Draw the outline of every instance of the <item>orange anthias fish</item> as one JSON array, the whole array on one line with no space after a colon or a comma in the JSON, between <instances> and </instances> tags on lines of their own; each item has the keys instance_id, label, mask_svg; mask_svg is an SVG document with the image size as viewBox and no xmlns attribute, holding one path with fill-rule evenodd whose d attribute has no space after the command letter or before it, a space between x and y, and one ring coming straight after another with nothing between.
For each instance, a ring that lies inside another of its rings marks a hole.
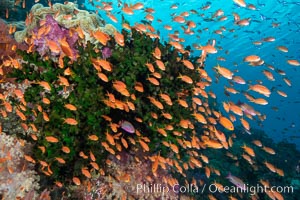
<instances>
[{"instance_id":1,"label":"orange anthias fish","mask_svg":"<svg viewBox=\"0 0 300 200\"><path fill-rule=\"evenodd\" d=\"M43 96L42 102L45 104L49 105L50 104L50 100L48 98L44 97Z\"/></svg>"},{"instance_id":2,"label":"orange anthias fish","mask_svg":"<svg viewBox=\"0 0 300 200\"><path fill-rule=\"evenodd\" d=\"M81 182L79 178L77 177L73 177L73 179L72 179L74 184L79 185L81 185Z\"/></svg>"},{"instance_id":3,"label":"orange anthias fish","mask_svg":"<svg viewBox=\"0 0 300 200\"><path fill-rule=\"evenodd\" d=\"M129 8L127 4L126 3L122 9L123 12L128 15L133 15L134 13L132 8L130 6Z\"/></svg>"},{"instance_id":4,"label":"orange anthias fish","mask_svg":"<svg viewBox=\"0 0 300 200\"><path fill-rule=\"evenodd\" d=\"M207 120L206 119L202 114L198 113L193 113L192 115L194 116L197 121L203 124L207 124Z\"/></svg>"},{"instance_id":5,"label":"orange anthias fish","mask_svg":"<svg viewBox=\"0 0 300 200\"><path fill-rule=\"evenodd\" d=\"M54 158L61 164L65 164L66 162L63 158L57 157Z\"/></svg>"},{"instance_id":6,"label":"orange anthias fish","mask_svg":"<svg viewBox=\"0 0 300 200\"><path fill-rule=\"evenodd\" d=\"M219 119L219 123L225 128L232 131L233 129L234 131L234 126L230 120L225 117L221 116Z\"/></svg>"},{"instance_id":7,"label":"orange anthias fish","mask_svg":"<svg viewBox=\"0 0 300 200\"><path fill-rule=\"evenodd\" d=\"M54 53L59 54L61 50L61 49L57 43L57 42L50 40L46 40L47 42L47 44L50 50Z\"/></svg>"},{"instance_id":8,"label":"orange anthias fish","mask_svg":"<svg viewBox=\"0 0 300 200\"><path fill-rule=\"evenodd\" d=\"M144 8L144 4L139 2L137 3L136 3L130 7L134 10L139 10Z\"/></svg>"},{"instance_id":9,"label":"orange anthias fish","mask_svg":"<svg viewBox=\"0 0 300 200\"><path fill-rule=\"evenodd\" d=\"M113 136L110 134L109 133L107 130L106 135L106 139L110 144L114 146L115 145L115 141Z\"/></svg>"},{"instance_id":10,"label":"orange anthias fish","mask_svg":"<svg viewBox=\"0 0 300 200\"><path fill-rule=\"evenodd\" d=\"M157 46L152 54L156 59L161 59L161 52L159 48Z\"/></svg>"},{"instance_id":11,"label":"orange anthias fish","mask_svg":"<svg viewBox=\"0 0 300 200\"><path fill-rule=\"evenodd\" d=\"M99 139L98 136L93 134L94 135L89 135L88 138L93 141L97 141Z\"/></svg>"},{"instance_id":12,"label":"orange anthias fish","mask_svg":"<svg viewBox=\"0 0 300 200\"><path fill-rule=\"evenodd\" d=\"M226 142L226 137L224 133L218 130L214 127L214 133L216 137L219 141L223 143L224 142Z\"/></svg>"},{"instance_id":13,"label":"orange anthias fish","mask_svg":"<svg viewBox=\"0 0 300 200\"><path fill-rule=\"evenodd\" d=\"M36 163L36 162L32 157L28 155L24 155L25 160L27 160L27 161L32 163Z\"/></svg>"},{"instance_id":14,"label":"orange anthias fish","mask_svg":"<svg viewBox=\"0 0 300 200\"><path fill-rule=\"evenodd\" d=\"M122 26L123 28L128 30L131 31L131 28L129 24L125 23L123 23Z\"/></svg>"},{"instance_id":15,"label":"orange anthias fish","mask_svg":"<svg viewBox=\"0 0 300 200\"><path fill-rule=\"evenodd\" d=\"M71 151L69 147L65 146L63 146L61 150L65 153L67 153L67 154L71 152L69 151Z\"/></svg>"},{"instance_id":16,"label":"orange anthias fish","mask_svg":"<svg viewBox=\"0 0 300 200\"><path fill-rule=\"evenodd\" d=\"M100 79L105 82L109 82L109 78L103 73L99 72L97 74Z\"/></svg>"},{"instance_id":17,"label":"orange anthias fish","mask_svg":"<svg viewBox=\"0 0 300 200\"><path fill-rule=\"evenodd\" d=\"M215 68L219 74L223 76L224 78L231 79L233 78L233 74L229 69L222 67L218 64Z\"/></svg>"},{"instance_id":18,"label":"orange anthias fish","mask_svg":"<svg viewBox=\"0 0 300 200\"><path fill-rule=\"evenodd\" d=\"M48 122L49 120L50 122L50 119L47 113L46 112L42 112L43 114L43 119Z\"/></svg>"},{"instance_id":19,"label":"orange anthias fish","mask_svg":"<svg viewBox=\"0 0 300 200\"><path fill-rule=\"evenodd\" d=\"M249 131L250 129L250 125L249 124L245 119L241 118L240 119L241 123L244 128Z\"/></svg>"},{"instance_id":20,"label":"orange anthias fish","mask_svg":"<svg viewBox=\"0 0 300 200\"><path fill-rule=\"evenodd\" d=\"M275 173L276 171L276 167L272 164L266 161L264 163L267 168L271 171Z\"/></svg>"},{"instance_id":21,"label":"orange anthias fish","mask_svg":"<svg viewBox=\"0 0 300 200\"><path fill-rule=\"evenodd\" d=\"M261 142L262 141L257 140L253 140L255 141L252 141L252 143L259 147L262 147L263 146Z\"/></svg>"},{"instance_id":22,"label":"orange anthias fish","mask_svg":"<svg viewBox=\"0 0 300 200\"><path fill-rule=\"evenodd\" d=\"M211 148L218 149L223 148L223 145L219 142L215 140L205 140L204 143L206 146Z\"/></svg>"},{"instance_id":23,"label":"orange anthias fish","mask_svg":"<svg viewBox=\"0 0 300 200\"><path fill-rule=\"evenodd\" d=\"M194 70L194 65L188 60L182 60L182 62L186 68L187 67L189 69Z\"/></svg>"},{"instance_id":24,"label":"orange anthias fish","mask_svg":"<svg viewBox=\"0 0 300 200\"><path fill-rule=\"evenodd\" d=\"M104 70L109 71L109 72L112 71L112 64L109 62L105 60L101 59L97 59L91 58L91 60L95 68L99 71L102 69L97 68L97 66L101 66Z\"/></svg>"},{"instance_id":25,"label":"orange anthias fish","mask_svg":"<svg viewBox=\"0 0 300 200\"><path fill-rule=\"evenodd\" d=\"M124 82L120 81L115 81L113 82L113 86L117 91L121 91L127 88L126 84Z\"/></svg>"},{"instance_id":26,"label":"orange anthias fish","mask_svg":"<svg viewBox=\"0 0 300 200\"><path fill-rule=\"evenodd\" d=\"M134 88L135 90L142 93L143 92L144 92L143 84L140 82L136 82Z\"/></svg>"},{"instance_id":27,"label":"orange anthias fish","mask_svg":"<svg viewBox=\"0 0 300 200\"><path fill-rule=\"evenodd\" d=\"M68 79L62 76L58 76L58 79L60 83L60 85L67 86L67 87L70 86Z\"/></svg>"},{"instance_id":28,"label":"orange anthias fish","mask_svg":"<svg viewBox=\"0 0 300 200\"><path fill-rule=\"evenodd\" d=\"M112 14L108 12L107 11L107 15L106 13L107 17L109 17L113 22L117 23L118 21L118 19L116 18L117 17Z\"/></svg>"},{"instance_id":29,"label":"orange anthias fish","mask_svg":"<svg viewBox=\"0 0 300 200\"><path fill-rule=\"evenodd\" d=\"M173 152L177 154L178 152L179 154L179 149L175 144L169 143L169 145Z\"/></svg>"},{"instance_id":30,"label":"orange anthias fish","mask_svg":"<svg viewBox=\"0 0 300 200\"><path fill-rule=\"evenodd\" d=\"M294 66L300 66L300 62L299 61L294 59L289 59L291 60L287 60L287 63Z\"/></svg>"},{"instance_id":31,"label":"orange anthias fish","mask_svg":"<svg viewBox=\"0 0 300 200\"><path fill-rule=\"evenodd\" d=\"M165 71L166 68L165 67L164 63L160 60L156 60L155 62L159 69L163 71Z\"/></svg>"},{"instance_id":32,"label":"orange anthias fish","mask_svg":"<svg viewBox=\"0 0 300 200\"><path fill-rule=\"evenodd\" d=\"M74 60L76 57L73 52L73 51L69 45L70 44L66 41L66 37L63 38L63 39L59 41L59 43L63 53L68 56L71 60Z\"/></svg>"},{"instance_id":33,"label":"orange anthias fish","mask_svg":"<svg viewBox=\"0 0 300 200\"><path fill-rule=\"evenodd\" d=\"M270 71L266 70L264 70L262 71L265 76L266 76L268 80L273 81L275 81L275 79L273 75Z\"/></svg>"},{"instance_id":34,"label":"orange anthias fish","mask_svg":"<svg viewBox=\"0 0 300 200\"><path fill-rule=\"evenodd\" d=\"M87 177L87 178L91 178L91 175L87 167L85 167L81 169L83 175Z\"/></svg>"},{"instance_id":35,"label":"orange anthias fish","mask_svg":"<svg viewBox=\"0 0 300 200\"><path fill-rule=\"evenodd\" d=\"M3 104L7 112L12 112L13 111L13 107L12 106L9 102L5 101L4 100Z\"/></svg>"},{"instance_id":36,"label":"orange anthias fish","mask_svg":"<svg viewBox=\"0 0 300 200\"><path fill-rule=\"evenodd\" d=\"M65 118L64 121L64 123L71 125L77 125L78 124L77 120L76 120L72 118Z\"/></svg>"},{"instance_id":37,"label":"orange anthias fish","mask_svg":"<svg viewBox=\"0 0 300 200\"><path fill-rule=\"evenodd\" d=\"M78 110L77 109L74 105L70 104L66 104L63 106L69 110L74 111Z\"/></svg>"},{"instance_id":38,"label":"orange anthias fish","mask_svg":"<svg viewBox=\"0 0 300 200\"><path fill-rule=\"evenodd\" d=\"M271 93L271 91L265 86L258 84L254 85L250 85L248 90L251 90L259 93L265 95L263 96L269 97Z\"/></svg>"},{"instance_id":39,"label":"orange anthias fish","mask_svg":"<svg viewBox=\"0 0 300 200\"><path fill-rule=\"evenodd\" d=\"M139 138L139 142L144 151L149 151L150 149L147 143L140 139Z\"/></svg>"},{"instance_id":40,"label":"orange anthias fish","mask_svg":"<svg viewBox=\"0 0 300 200\"><path fill-rule=\"evenodd\" d=\"M9 9L7 8L6 7L5 14L6 19L10 18L9 17Z\"/></svg>"},{"instance_id":41,"label":"orange anthias fish","mask_svg":"<svg viewBox=\"0 0 300 200\"><path fill-rule=\"evenodd\" d=\"M159 101L152 97L148 97L149 100L150 98L150 102L158 108L162 110L163 108L164 110L164 108L163 104Z\"/></svg>"},{"instance_id":42,"label":"orange anthias fish","mask_svg":"<svg viewBox=\"0 0 300 200\"><path fill-rule=\"evenodd\" d=\"M14 109L16 110L16 114L22 119L20 120L24 120L23 121L27 119L25 115L18 109Z\"/></svg>"},{"instance_id":43,"label":"orange anthias fish","mask_svg":"<svg viewBox=\"0 0 300 200\"><path fill-rule=\"evenodd\" d=\"M159 82L156 78L150 77L146 79L151 83L156 86L159 86L161 84Z\"/></svg>"},{"instance_id":44,"label":"orange anthias fish","mask_svg":"<svg viewBox=\"0 0 300 200\"><path fill-rule=\"evenodd\" d=\"M255 154L253 149L245 145L243 146L242 147L247 154L253 157L255 157Z\"/></svg>"},{"instance_id":45,"label":"orange anthias fish","mask_svg":"<svg viewBox=\"0 0 300 200\"><path fill-rule=\"evenodd\" d=\"M46 136L45 139L49 142L53 143L57 143L59 141L56 137L52 136Z\"/></svg>"},{"instance_id":46,"label":"orange anthias fish","mask_svg":"<svg viewBox=\"0 0 300 200\"><path fill-rule=\"evenodd\" d=\"M282 52L287 53L288 52L288 48L284 46L277 46L277 49Z\"/></svg>"},{"instance_id":47,"label":"orange anthias fish","mask_svg":"<svg viewBox=\"0 0 300 200\"><path fill-rule=\"evenodd\" d=\"M45 81L40 81L38 84L44 88L45 90L50 91L51 89L51 87L49 83Z\"/></svg>"},{"instance_id":48,"label":"orange anthias fish","mask_svg":"<svg viewBox=\"0 0 300 200\"><path fill-rule=\"evenodd\" d=\"M156 157L155 155L155 159L152 165L152 173L155 174L158 168L160 153L160 151Z\"/></svg>"},{"instance_id":49,"label":"orange anthias fish","mask_svg":"<svg viewBox=\"0 0 300 200\"><path fill-rule=\"evenodd\" d=\"M190 76L184 75L179 74L178 78L179 78L184 82L190 84L194 83L193 82L192 78L188 77Z\"/></svg>"},{"instance_id":50,"label":"orange anthias fish","mask_svg":"<svg viewBox=\"0 0 300 200\"><path fill-rule=\"evenodd\" d=\"M257 99L254 98L249 101L260 105L267 105L268 103L268 101L262 98L255 98Z\"/></svg>"},{"instance_id":51,"label":"orange anthias fish","mask_svg":"<svg viewBox=\"0 0 300 200\"><path fill-rule=\"evenodd\" d=\"M265 147L262 147L263 150L268 153L272 155L275 155L276 153L272 148L264 146Z\"/></svg>"},{"instance_id":52,"label":"orange anthias fish","mask_svg":"<svg viewBox=\"0 0 300 200\"><path fill-rule=\"evenodd\" d=\"M106 46L107 43L110 38L109 35L105 34L107 33L102 32L99 30L98 30L94 32L93 31L91 35L103 45Z\"/></svg>"},{"instance_id":53,"label":"orange anthias fish","mask_svg":"<svg viewBox=\"0 0 300 200\"><path fill-rule=\"evenodd\" d=\"M124 46L125 45L124 41L124 37L123 34L120 33L116 31L115 34L115 39L118 45L119 43L120 46Z\"/></svg>"},{"instance_id":54,"label":"orange anthias fish","mask_svg":"<svg viewBox=\"0 0 300 200\"><path fill-rule=\"evenodd\" d=\"M256 62L260 61L260 57L256 55L250 55L244 58L244 62Z\"/></svg>"},{"instance_id":55,"label":"orange anthias fish","mask_svg":"<svg viewBox=\"0 0 300 200\"><path fill-rule=\"evenodd\" d=\"M207 44L206 46L201 46L200 48L204 53L205 51L205 55L206 53L213 54L217 53L217 50L214 46L214 45Z\"/></svg>"},{"instance_id":56,"label":"orange anthias fish","mask_svg":"<svg viewBox=\"0 0 300 200\"><path fill-rule=\"evenodd\" d=\"M175 16L173 19L173 21L180 23L185 23L185 18L181 16Z\"/></svg>"}]
</instances>

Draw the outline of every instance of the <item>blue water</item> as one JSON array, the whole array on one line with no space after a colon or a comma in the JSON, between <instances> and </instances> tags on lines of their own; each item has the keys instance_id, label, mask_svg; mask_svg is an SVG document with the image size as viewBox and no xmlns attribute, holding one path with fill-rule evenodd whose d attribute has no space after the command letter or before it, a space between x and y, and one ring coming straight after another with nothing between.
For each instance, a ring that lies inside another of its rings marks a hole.
<instances>
[{"instance_id":1,"label":"blue water","mask_svg":"<svg viewBox=\"0 0 300 200\"><path fill-rule=\"evenodd\" d=\"M251 127L263 130L272 138L276 141L284 139L297 144L300 149L300 127L300 98L299 67L289 65L285 60L292 59L300 60L300 15L299 11L300 7L300 1L294 0L281 1L267 0L266 1L260 0L255 1L251 0L247 0L246 3L255 5L256 10L252 10L237 6L234 2L229 0L208 1L190 0L187 4L181 1L157 0L152 0L138 1L133 0L122 2L132 5L138 2L144 3L145 8L153 8L156 12L152 14L155 20L150 24L160 32L160 36L163 41L169 41L168 34L173 34L176 30L180 32L179 37L185 39L184 45L191 45L195 43L199 45L205 45L210 39L215 39L217 43L216 46L224 48L216 54L210 55L206 61L205 68L214 81L216 74L212 69L218 63L232 71L236 70L235 75L241 76L247 81L254 83L259 80L270 89L275 89L269 98L264 98L270 103L266 106L251 104L247 100L242 94L233 94L228 97L224 93L224 85L231 87L227 79L220 77L218 83L213 83L211 89L217 96L218 102L229 101L235 102L240 101L248 103L261 113L267 116L266 120L262 122L254 121L250 122ZM189 11L189 16L185 17L186 21L191 20L197 24L194 35L185 35L181 27L183 24L172 21L173 16L179 15L185 11ZM115 23L106 16L105 11L97 9L100 15L107 23L111 23L119 29L121 29L121 18L123 5L119 6L114 0L112 13L118 18L119 22ZM265 62L263 66L252 67L243 61L244 57L252 54L259 55ZM144 19L147 13L143 10L136 10L133 16L124 14L125 19L129 21L131 26ZM238 13L242 19L251 17L250 26L241 27L234 24L233 12ZM218 9L222 9L227 17L227 21L206 21L203 19L209 19ZM264 42L258 46L251 44L255 41L261 41L262 39L271 36L276 38L275 42ZM271 71L276 81L268 81L261 71L265 69ZM280 75L274 71L268 69L267 65L271 65L286 72L286 76ZM243 85L234 84L234 88L240 91L246 91L249 84ZM283 53L275 48L280 45L284 45L289 49L289 53ZM276 93L276 89L284 91L288 96L286 99ZM226 28L222 35L215 34L214 31L220 29L222 26ZM287 86L283 79L284 76L293 82L291 87ZM92 11L96 8L86 1L85 6ZM199 56L202 52L193 48L193 56ZM171 25L174 30L168 31L163 28L164 25ZM201 11L201 7L210 4L210 9ZM216 60L220 56L226 58L226 62ZM278 23L280 27L272 27L272 23ZM178 9L171 9L171 5L177 5ZM192 9L198 12L197 14L190 13ZM95 5L101 5L101 3L94 1ZM257 98L263 96L254 94ZM234 32L230 32L229 29L234 29ZM229 54L224 53L229 50Z\"/></svg>"}]
</instances>

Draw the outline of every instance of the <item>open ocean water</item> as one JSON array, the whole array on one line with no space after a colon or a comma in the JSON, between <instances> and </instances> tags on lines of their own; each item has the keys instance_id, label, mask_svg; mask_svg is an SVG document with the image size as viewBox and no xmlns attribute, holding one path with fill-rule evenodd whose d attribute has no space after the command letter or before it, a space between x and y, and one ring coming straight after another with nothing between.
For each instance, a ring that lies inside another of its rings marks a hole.
<instances>
[{"instance_id":1,"label":"open ocean water","mask_svg":"<svg viewBox=\"0 0 300 200\"><path fill-rule=\"evenodd\" d=\"M251 127L265 131L268 135L276 141L286 140L296 144L299 149L300 142L300 105L299 68L288 64L286 60L293 59L299 59L300 55L300 15L299 11L300 7L300 2L296 0L280 1L281 0L251 1L246 1L247 5L253 4L257 9L253 10L241 7L231 1L222 0L214 1L201 1L191 0L186 2L169 0L161 0L155 1L151 0L149 1L123 1L120 4L125 3L133 5L138 2L142 2L146 8L152 8L156 11L153 14L154 20L149 23L159 31L162 41L169 41L169 34L179 31L179 36L185 40L183 43L185 46L190 45L193 51L191 55L196 56L201 55L201 51L193 48L193 44L204 45L210 40L215 39L218 47L223 49L216 54L210 55L206 62L206 69L212 77L216 75L212 68L218 64L236 72L234 74L242 77L250 84L260 81L273 91L268 101L268 105L263 106L251 104L256 109L267 116L265 122L251 122ZM226 80L220 78L217 84L212 84L212 89L217 96L219 103L226 101L240 102L247 102L241 91L247 91L247 85L241 85L235 84L234 87L241 92L239 95L232 94L228 96L224 94L224 86L230 87L230 83ZM194 21L197 25L192 36L183 33L182 24L173 21L173 17L194 9L197 13L185 17L186 21ZM253 67L242 61L247 55L259 55L265 62L265 65ZM125 15L126 20L132 25L143 20L146 21L145 17L147 13L142 10L140 11L135 11L134 15ZM233 13L238 13L242 19L250 19L250 25L240 27L234 23ZM121 22L121 6L114 2L113 4L114 9L112 12ZM100 15L107 23L111 23L121 30L121 23L116 24L109 19L104 12L98 9ZM286 73L286 77L291 81L292 86L288 86L283 80L283 76L277 73L276 70L282 70ZM219 17L212 18L215 13L220 9L225 13L221 16L226 16L227 20L219 21ZM261 71L268 70L272 72L274 76L275 81L269 81ZM260 41L268 37L275 37L275 42L263 42L259 45L254 45L253 42ZM96 11L97 8L86 0L85 5L87 9ZM288 53L281 52L276 47L285 45L288 49ZM277 89L285 92L288 97L283 97L275 93ZM165 24L173 27L171 31L164 29ZM216 33L222 26L225 30L220 34ZM219 61L217 57L224 57L227 61ZM273 71L268 69L269 64L274 67ZM206 6L210 7L206 10L202 9ZM93 3L97 6L97 1Z\"/></svg>"}]
</instances>

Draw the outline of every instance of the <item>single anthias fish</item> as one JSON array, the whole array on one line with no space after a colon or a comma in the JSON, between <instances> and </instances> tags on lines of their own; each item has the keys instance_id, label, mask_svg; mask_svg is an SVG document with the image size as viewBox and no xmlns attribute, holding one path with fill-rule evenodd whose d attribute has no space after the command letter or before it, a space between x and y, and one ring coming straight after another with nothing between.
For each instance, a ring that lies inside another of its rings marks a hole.
<instances>
[{"instance_id":1,"label":"single anthias fish","mask_svg":"<svg viewBox=\"0 0 300 200\"><path fill-rule=\"evenodd\" d=\"M241 190L245 190L246 184L239 178L235 176L233 176L230 172L227 177L226 175L226 179L227 179L233 184L237 187L241 189Z\"/></svg>"},{"instance_id":2,"label":"single anthias fish","mask_svg":"<svg viewBox=\"0 0 300 200\"><path fill-rule=\"evenodd\" d=\"M119 122L120 127L124 130L129 133L135 133L135 129L133 125L129 122L124 120L123 120Z\"/></svg>"}]
</instances>

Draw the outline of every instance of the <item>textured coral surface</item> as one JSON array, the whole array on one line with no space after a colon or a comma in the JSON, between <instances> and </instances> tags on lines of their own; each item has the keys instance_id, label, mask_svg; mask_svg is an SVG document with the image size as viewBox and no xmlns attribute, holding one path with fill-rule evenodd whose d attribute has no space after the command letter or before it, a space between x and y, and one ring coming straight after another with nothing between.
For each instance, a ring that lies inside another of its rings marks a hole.
<instances>
[{"instance_id":1,"label":"textured coral surface","mask_svg":"<svg viewBox=\"0 0 300 200\"><path fill-rule=\"evenodd\" d=\"M20 198L24 197L26 193L30 191L39 189L39 183L38 185L39 178L33 168L33 165L28 163L24 160L24 154L25 148L31 148L25 141L17 139L15 136L9 135L3 132L0 135L0 170L1 168L0 177L0 196L5 199L13 199Z\"/></svg>"}]
</instances>

